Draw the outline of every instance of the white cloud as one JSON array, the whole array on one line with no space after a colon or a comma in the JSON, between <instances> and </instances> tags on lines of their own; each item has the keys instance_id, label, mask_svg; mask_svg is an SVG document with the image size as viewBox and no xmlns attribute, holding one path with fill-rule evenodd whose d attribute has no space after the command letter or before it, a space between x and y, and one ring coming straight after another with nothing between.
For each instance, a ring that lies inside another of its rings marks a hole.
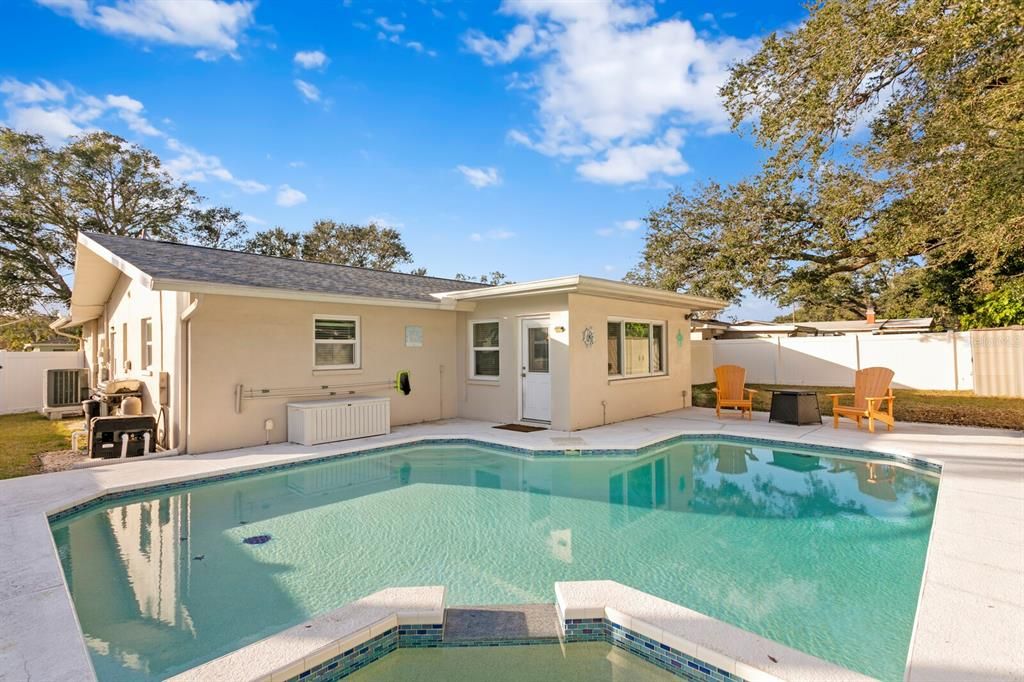
<instances>
[{"instance_id":1,"label":"white cloud","mask_svg":"<svg viewBox=\"0 0 1024 682\"><path fill-rule=\"evenodd\" d=\"M83 28L94 29L110 34L137 39L141 41L183 46L197 49L195 55L201 59L215 59L226 54L235 56L241 35L253 24L255 3L242 1L208 0L191 0L187 2L177 2L166 0L117 0L110 2L95 0L35 0L39 4L70 17Z\"/></svg>"},{"instance_id":2,"label":"white cloud","mask_svg":"<svg viewBox=\"0 0 1024 682\"><path fill-rule=\"evenodd\" d=\"M533 27L529 24L520 24L509 33L504 40L491 39L479 30L470 30L463 38L463 42L468 50L480 56L487 64L507 63L517 58L534 42L535 34Z\"/></svg>"},{"instance_id":3,"label":"white cloud","mask_svg":"<svg viewBox=\"0 0 1024 682\"><path fill-rule=\"evenodd\" d=\"M0 94L4 95L4 106L7 112L7 124L16 129L41 135L51 144L63 143L67 138L96 130L94 122L112 111L126 112L122 118L129 119L138 127L152 127L141 117L141 103L119 96L109 96L113 103L76 91L72 86L57 86L44 79L30 84L9 78L0 82ZM124 105L135 110L123 109Z\"/></svg>"},{"instance_id":4,"label":"white cloud","mask_svg":"<svg viewBox=\"0 0 1024 682\"><path fill-rule=\"evenodd\" d=\"M643 221L635 219L627 219L629 220L617 221L614 227L607 227L598 229L595 231L598 236L607 237L611 237L616 235L625 236L638 230L644 225Z\"/></svg>"},{"instance_id":5,"label":"white cloud","mask_svg":"<svg viewBox=\"0 0 1024 682\"><path fill-rule=\"evenodd\" d=\"M259 193L267 191L269 187L257 181L237 178L225 168L218 157L205 154L177 140L155 126L144 116L145 108L144 103L127 95L108 94L103 99L81 91L70 85L58 86L46 81L26 83L12 79L0 80L0 94L4 95L4 106L7 112L6 124L18 130L42 135L52 146L62 144L70 137L98 130L97 123L103 121L103 127L109 129L118 118L132 131L138 134L162 139L170 154L163 155L165 170L181 180L196 182L218 180L227 183L246 193Z\"/></svg>"},{"instance_id":6,"label":"white cloud","mask_svg":"<svg viewBox=\"0 0 1024 682\"><path fill-rule=\"evenodd\" d=\"M306 69L320 69L326 67L330 60L324 52L319 50L311 51L298 51L294 56L294 62L299 66Z\"/></svg>"},{"instance_id":7,"label":"white cloud","mask_svg":"<svg viewBox=\"0 0 1024 682\"><path fill-rule=\"evenodd\" d=\"M293 168L301 168L306 166L306 162L300 160L288 162L288 167Z\"/></svg>"},{"instance_id":8,"label":"white cloud","mask_svg":"<svg viewBox=\"0 0 1024 682\"><path fill-rule=\"evenodd\" d=\"M229 184L248 194L253 194L265 192L270 188L266 185L254 180L249 180L237 178L227 169L223 165L218 157L211 155L207 155L173 138L168 138L167 143L168 148L178 154L164 164L168 172L184 181L193 182L204 182L215 179Z\"/></svg>"},{"instance_id":9,"label":"white cloud","mask_svg":"<svg viewBox=\"0 0 1024 682\"><path fill-rule=\"evenodd\" d=\"M604 264L603 269L606 273L610 273L613 272L618 269L617 266L608 264L610 265L605 265Z\"/></svg>"},{"instance_id":10,"label":"white cloud","mask_svg":"<svg viewBox=\"0 0 1024 682\"><path fill-rule=\"evenodd\" d=\"M376 20L377 25L386 32L391 33L400 33L405 31L405 25L400 23L392 23L385 17L378 17Z\"/></svg>"},{"instance_id":11,"label":"white cloud","mask_svg":"<svg viewBox=\"0 0 1024 682\"><path fill-rule=\"evenodd\" d=\"M594 159L581 163L576 169L585 178L594 182L610 184L623 184L641 182L656 173L673 176L688 172L689 168L683 159L678 148L671 143L637 144L618 147L608 150L602 159Z\"/></svg>"},{"instance_id":12,"label":"white cloud","mask_svg":"<svg viewBox=\"0 0 1024 682\"><path fill-rule=\"evenodd\" d=\"M144 107L141 102L125 95L107 95L105 99L106 104L117 112L118 116L127 124L130 129L142 135L151 136L164 136L164 133L151 124L142 114Z\"/></svg>"},{"instance_id":13,"label":"white cloud","mask_svg":"<svg viewBox=\"0 0 1024 682\"><path fill-rule=\"evenodd\" d=\"M295 79L294 84L301 95L307 102L319 102L321 97L319 89L315 85L300 79Z\"/></svg>"},{"instance_id":14,"label":"white cloud","mask_svg":"<svg viewBox=\"0 0 1024 682\"><path fill-rule=\"evenodd\" d=\"M727 78L729 65L753 51L754 42L730 37L710 38L699 36L691 22L676 18L658 20L652 6L631 4L624 0L608 0L576 3L553 0L508 0L501 10L521 21L503 38L494 39L472 30L464 38L464 44L488 63L510 62L528 55L540 61L531 77L518 75L517 84L535 84L527 93L537 104L534 130L510 130L508 140L550 156L576 161L579 174L589 181L616 184L643 182L653 175L678 175L688 168L678 149L682 141L681 129L710 133L728 130L728 120L716 93Z\"/></svg>"},{"instance_id":15,"label":"white cloud","mask_svg":"<svg viewBox=\"0 0 1024 682\"><path fill-rule=\"evenodd\" d=\"M282 184L278 189L275 201L278 206L287 207L291 207L307 202L307 195L301 191L291 187L286 184Z\"/></svg>"},{"instance_id":16,"label":"white cloud","mask_svg":"<svg viewBox=\"0 0 1024 682\"><path fill-rule=\"evenodd\" d=\"M365 222L368 224L374 224L380 227L399 229L403 228L405 224L385 214L367 216Z\"/></svg>"},{"instance_id":17,"label":"white cloud","mask_svg":"<svg viewBox=\"0 0 1024 682\"><path fill-rule=\"evenodd\" d=\"M469 238L471 241L480 242L486 240L496 240L498 241L510 239L515 237L517 233L505 230L491 230L485 233L475 232L470 234Z\"/></svg>"},{"instance_id":18,"label":"white cloud","mask_svg":"<svg viewBox=\"0 0 1024 682\"><path fill-rule=\"evenodd\" d=\"M259 226L264 226L268 224L267 221L255 216L248 214L242 214L241 219L247 223L252 224Z\"/></svg>"},{"instance_id":19,"label":"white cloud","mask_svg":"<svg viewBox=\"0 0 1024 682\"><path fill-rule=\"evenodd\" d=\"M472 167L460 165L456 168L473 187L479 189L500 184L501 180L500 172L495 167Z\"/></svg>"},{"instance_id":20,"label":"white cloud","mask_svg":"<svg viewBox=\"0 0 1024 682\"><path fill-rule=\"evenodd\" d=\"M32 132L42 136L50 143L60 142L69 137L81 134L86 131L68 110L63 109L49 110L39 107L18 108L9 113L8 123L15 129Z\"/></svg>"},{"instance_id":21,"label":"white cloud","mask_svg":"<svg viewBox=\"0 0 1024 682\"><path fill-rule=\"evenodd\" d=\"M5 94L5 100L10 104L31 104L52 101L65 101L66 91L50 82L42 79L34 83L26 83L13 79L6 79L0 82L0 93Z\"/></svg>"}]
</instances>

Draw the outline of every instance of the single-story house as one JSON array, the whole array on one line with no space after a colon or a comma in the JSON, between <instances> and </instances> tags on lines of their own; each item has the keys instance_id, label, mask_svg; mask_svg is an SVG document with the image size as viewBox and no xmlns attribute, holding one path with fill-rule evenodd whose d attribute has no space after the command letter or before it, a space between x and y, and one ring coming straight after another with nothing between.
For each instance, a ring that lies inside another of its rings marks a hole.
<instances>
[{"instance_id":1,"label":"single-story house","mask_svg":"<svg viewBox=\"0 0 1024 682\"><path fill-rule=\"evenodd\" d=\"M690 406L690 319L692 311L721 309L721 301L577 275L500 286L280 258L180 244L84 232L79 235L69 317L60 326L81 325L91 385L126 377L143 382L143 413L157 415L163 446L196 453L286 440L286 403L352 393L391 397L390 422L397 425L460 417L506 423L536 423L560 430L572 431ZM409 371L411 391L406 394L393 388L397 372Z\"/></svg>"}]
</instances>

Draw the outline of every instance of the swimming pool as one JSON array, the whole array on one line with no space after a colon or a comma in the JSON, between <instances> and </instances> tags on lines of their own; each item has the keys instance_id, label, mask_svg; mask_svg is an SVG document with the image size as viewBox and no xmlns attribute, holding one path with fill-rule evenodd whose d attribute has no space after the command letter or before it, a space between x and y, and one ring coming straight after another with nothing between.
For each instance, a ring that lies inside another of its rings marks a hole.
<instances>
[{"instance_id":1,"label":"swimming pool","mask_svg":"<svg viewBox=\"0 0 1024 682\"><path fill-rule=\"evenodd\" d=\"M82 628L100 680L158 679L188 668L387 586L446 585L449 605L551 602L556 580L611 579L702 612L825 659L886 680L901 680L918 596L939 477L886 462L733 442L681 441L634 456L525 457L486 447L445 444L411 447L109 501L53 522L53 535Z\"/></svg>"}]
</instances>

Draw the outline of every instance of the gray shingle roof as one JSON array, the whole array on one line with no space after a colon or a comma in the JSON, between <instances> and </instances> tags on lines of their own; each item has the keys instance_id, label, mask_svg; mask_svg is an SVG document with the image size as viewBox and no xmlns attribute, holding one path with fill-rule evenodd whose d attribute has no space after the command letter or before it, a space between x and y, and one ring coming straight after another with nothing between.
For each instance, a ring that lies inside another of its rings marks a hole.
<instances>
[{"instance_id":1,"label":"gray shingle roof","mask_svg":"<svg viewBox=\"0 0 1024 682\"><path fill-rule=\"evenodd\" d=\"M86 232L86 236L154 279L167 279L206 284L224 284L340 295L373 297L400 300L437 302L430 294L461 290L476 289L487 286L479 283L267 256L212 248Z\"/></svg>"}]
</instances>

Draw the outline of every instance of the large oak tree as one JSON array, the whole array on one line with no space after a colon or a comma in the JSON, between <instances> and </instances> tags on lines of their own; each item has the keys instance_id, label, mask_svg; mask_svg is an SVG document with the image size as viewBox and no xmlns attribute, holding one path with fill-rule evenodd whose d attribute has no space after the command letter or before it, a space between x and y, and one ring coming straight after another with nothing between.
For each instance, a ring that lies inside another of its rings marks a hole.
<instances>
[{"instance_id":1,"label":"large oak tree","mask_svg":"<svg viewBox=\"0 0 1024 682\"><path fill-rule=\"evenodd\" d=\"M990 292L1015 285L1024 271L1024 25L1022 4L1009 0L822 0L811 5L809 18L790 33L770 35L753 57L735 66L721 93L735 129L747 133L771 153L758 174L729 186L707 183L687 192L676 190L646 218L649 230L643 261L630 275L633 279L670 288L688 286L695 292L736 300L745 289L816 315L860 315L871 298L884 314L937 314L950 321L971 310Z\"/></svg>"},{"instance_id":2,"label":"large oak tree","mask_svg":"<svg viewBox=\"0 0 1024 682\"><path fill-rule=\"evenodd\" d=\"M66 306L72 292L67 277L73 272L77 233L84 230L131 237L144 237L224 247L237 246L246 227L238 212L227 208L206 206L203 198L192 187L171 177L163 168L157 155L104 131L84 135L59 148L52 148L41 137L0 127L0 315Z\"/></svg>"}]
</instances>

